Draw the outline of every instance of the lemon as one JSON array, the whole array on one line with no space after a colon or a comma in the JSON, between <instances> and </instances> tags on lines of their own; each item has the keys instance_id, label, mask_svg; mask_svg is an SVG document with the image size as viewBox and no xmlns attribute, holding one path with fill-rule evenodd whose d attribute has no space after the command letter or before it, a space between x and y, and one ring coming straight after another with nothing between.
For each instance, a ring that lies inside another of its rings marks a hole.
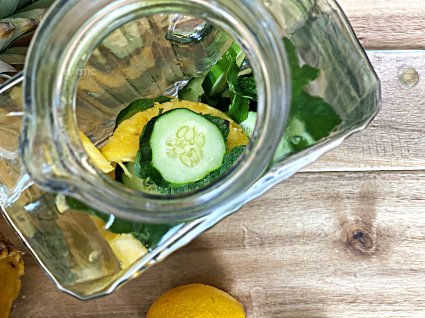
<instances>
[{"instance_id":1,"label":"lemon","mask_svg":"<svg viewBox=\"0 0 425 318\"><path fill-rule=\"evenodd\" d=\"M94 223L100 232L102 236L106 241L114 254L119 261L122 269L124 269L129 267L136 261L141 257L147 254L147 250L145 246L137 239L131 234L117 234L105 229L105 222L101 219L95 216L91 216Z\"/></svg>"},{"instance_id":2,"label":"lemon","mask_svg":"<svg viewBox=\"0 0 425 318\"><path fill-rule=\"evenodd\" d=\"M92 161L93 161L94 165L103 172L106 173L112 172L114 169L110 162L108 161L100 151L90 140L84 133L80 131L80 138L84 148Z\"/></svg>"},{"instance_id":3,"label":"lemon","mask_svg":"<svg viewBox=\"0 0 425 318\"><path fill-rule=\"evenodd\" d=\"M201 114L208 114L228 120L230 123L230 130L226 144L228 152L236 146L246 145L249 141L242 128L225 114L217 109L201 103L172 99L171 101L161 104L157 103L154 107L138 113L121 123L110 138L107 144L102 148L102 152L106 159L112 162L134 162L139 148L139 138L145 125L153 118L164 112L178 108L185 108Z\"/></svg>"},{"instance_id":4,"label":"lemon","mask_svg":"<svg viewBox=\"0 0 425 318\"><path fill-rule=\"evenodd\" d=\"M167 292L157 299L147 313L147 318L245 318L245 313L242 305L234 298L225 292L214 287L202 284L191 284L175 288Z\"/></svg>"}]
</instances>

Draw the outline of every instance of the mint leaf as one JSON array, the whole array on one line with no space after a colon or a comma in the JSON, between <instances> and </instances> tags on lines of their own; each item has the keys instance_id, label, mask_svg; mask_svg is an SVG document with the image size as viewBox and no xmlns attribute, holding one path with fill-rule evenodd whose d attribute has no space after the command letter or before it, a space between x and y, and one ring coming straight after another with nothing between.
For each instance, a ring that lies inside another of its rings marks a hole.
<instances>
[{"instance_id":1,"label":"mint leaf","mask_svg":"<svg viewBox=\"0 0 425 318\"><path fill-rule=\"evenodd\" d=\"M238 75L240 71L240 66L234 61L230 66L227 72L227 76L226 77L229 89L231 92L236 93L238 85L239 85L239 77Z\"/></svg>"},{"instance_id":2,"label":"mint leaf","mask_svg":"<svg viewBox=\"0 0 425 318\"><path fill-rule=\"evenodd\" d=\"M251 100L242 96L238 94L235 94L232 98L230 108L229 106L228 116L233 119L236 123L240 123L244 121L248 118L248 116Z\"/></svg>"},{"instance_id":3,"label":"mint leaf","mask_svg":"<svg viewBox=\"0 0 425 318\"><path fill-rule=\"evenodd\" d=\"M297 96L296 103L294 103L291 113L291 118L297 118L305 124L305 128L309 135L310 135L317 141L318 141L330 135L341 122L341 118L337 114L333 108L325 101L321 97L313 96L303 91Z\"/></svg>"},{"instance_id":4,"label":"mint leaf","mask_svg":"<svg viewBox=\"0 0 425 318\"><path fill-rule=\"evenodd\" d=\"M134 222L114 217L114 220L108 230L114 233L121 234L131 234L140 241L147 247L155 247L160 241L164 235L178 224L153 224ZM109 222L111 216L96 210L76 199L71 197L66 197L66 202L71 209L86 213L101 218L105 222Z\"/></svg>"},{"instance_id":5,"label":"mint leaf","mask_svg":"<svg viewBox=\"0 0 425 318\"><path fill-rule=\"evenodd\" d=\"M227 138L230 132L230 127L229 129L230 123L229 121L222 118L207 114L202 116L217 126L221 133L225 141Z\"/></svg>"},{"instance_id":6,"label":"mint leaf","mask_svg":"<svg viewBox=\"0 0 425 318\"><path fill-rule=\"evenodd\" d=\"M257 96L256 84L255 79L253 75L249 75L251 76L245 76L239 77L238 93L243 96L246 97L256 100L258 99Z\"/></svg>"},{"instance_id":7,"label":"mint leaf","mask_svg":"<svg viewBox=\"0 0 425 318\"><path fill-rule=\"evenodd\" d=\"M300 67L300 63L296 48L289 39L284 38L284 42L286 49L288 57L289 65L291 74L292 92L293 96L292 97L293 100L296 100L297 96L302 92L309 83L315 80L319 77L320 72L321 71L306 64Z\"/></svg>"},{"instance_id":8,"label":"mint leaf","mask_svg":"<svg viewBox=\"0 0 425 318\"><path fill-rule=\"evenodd\" d=\"M144 243L147 247L152 247L156 246L169 231L177 225L173 224L159 224L137 223L133 224L136 225L135 232L129 232L134 236L140 241Z\"/></svg>"},{"instance_id":9,"label":"mint leaf","mask_svg":"<svg viewBox=\"0 0 425 318\"><path fill-rule=\"evenodd\" d=\"M292 92L291 111L288 123L296 119L304 124L303 132L298 135L293 135L287 128L287 133L292 146L296 150L302 150L311 145L311 141L305 140L305 134L311 136L316 142L328 136L341 123L341 119L335 111L332 106L327 103L323 98L310 95L305 89L308 84L318 78L321 71L308 65L300 66L300 63L296 48L290 40L285 38L284 42L287 52L291 74Z\"/></svg>"}]
</instances>

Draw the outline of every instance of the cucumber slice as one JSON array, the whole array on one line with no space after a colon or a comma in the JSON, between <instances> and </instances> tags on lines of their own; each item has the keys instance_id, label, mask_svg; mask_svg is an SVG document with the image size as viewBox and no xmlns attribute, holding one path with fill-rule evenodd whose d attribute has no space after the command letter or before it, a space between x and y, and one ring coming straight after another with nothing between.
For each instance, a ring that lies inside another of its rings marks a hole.
<instances>
[{"instance_id":1,"label":"cucumber slice","mask_svg":"<svg viewBox=\"0 0 425 318\"><path fill-rule=\"evenodd\" d=\"M226 89L228 85L226 78L227 70L229 66L228 62L224 60L223 63L219 63L215 65L207 75L203 83L202 82L202 87L206 94L210 97L216 97Z\"/></svg>"},{"instance_id":2,"label":"cucumber slice","mask_svg":"<svg viewBox=\"0 0 425 318\"><path fill-rule=\"evenodd\" d=\"M196 182L202 179L222 165L224 156L226 152L225 135L217 125L201 115L186 109L177 109L165 113L150 121L145 127L140 139L140 149L136 161L140 162L140 169L136 169L136 175L143 178L150 177L154 183L160 186L169 184L178 185Z\"/></svg>"},{"instance_id":3,"label":"cucumber slice","mask_svg":"<svg viewBox=\"0 0 425 318\"><path fill-rule=\"evenodd\" d=\"M209 97L215 97L224 91L225 91L228 86L227 79L227 72L231 65L236 62L238 66L241 66L245 58L245 54L235 42L224 55L222 59L217 62L211 69L207 74L203 83L202 82L202 87L205 93Z\"/></svg>"},{"instance_id":4,"label":"cucumber slice","mask_svg":"<svg viewBox=\"0 0 425 318\"><path fill-rule=\"evenodd\" d=\"M314 139L306 130L305 124L297 118L292 118L288 121L288 125L282 138L276 150L274 158L275 162L282 160L292 153L300 151L305 149L316 143ZM240 124L245 133L251 138L253 132L255 128L257 116L257 112L248 112L248 118Z\"/></svg>"},{"instance_id":5,"label":"cucumber slice","mask_svg":"<svg viewBox=\"0 0 425 318\"><path fill-rule=\"evenodd\" d=\"M137 163L126 163L126 167L132 176L130 177L121 172L115 174L120 176L119 177L118 181L122 183L126 186L136 191L157 193L167 195L187 193L199 190L209 185L228 172L234 165L245 150L246 146L238 146L234 148L224 156L223 162L219 169L215 170L207 175L205 178L195 182L182 185L165 185L159 186L155 184L149 178L139 178L137 171ZM117 171L119 171L120 167L117 167Z\"/></svg>"}]
</instances>

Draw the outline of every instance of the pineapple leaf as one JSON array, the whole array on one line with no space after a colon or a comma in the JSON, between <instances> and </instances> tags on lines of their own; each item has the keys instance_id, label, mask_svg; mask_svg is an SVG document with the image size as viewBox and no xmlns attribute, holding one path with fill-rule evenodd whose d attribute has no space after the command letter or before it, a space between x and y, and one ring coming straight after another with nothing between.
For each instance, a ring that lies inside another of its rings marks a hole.
<instances>
[{"instance_id":1,"label":"pineapple leaf","mask_svg":"<svg viewBox=\"0 0 425 318\"><path fill-rule=\"evenodd\" d=\"M14 68L10 65L4 62L3 63L0 59L0 74L8 73L12 73L16 72L16 69Z\"/></svg>"},{"instance_id":2,"label":"pineapple leaf","mask_svg":"<svg viewBox=\"0 0 425 318\"><path fill-rule=\"evenodd\" d=\"M26 47L12 47L0 53L0 61L2 61L10 65L23 65L25 61L26 55L28 48Z\"/></svg>"},{"instance_id":3,"label":"pineapple leaf","mask_svg":"<svg viewBox=\"0 0 425 318\"><path fill-rule=\"evenodd\" d=\"M37 0L35 1L27 1L27 3L32 2L32 3L24 7L19 8L18 13L19 13L35 9L47 9L53 4L55 0Z\"/></svg>"},{"instance_id":4,"label":"pineapple leaf","mask_svg":"<svg viewBox=\"0 0 425 318\"><path fill-rule=\"evenodd\" d=\"M8 47L12 42L20 37L25 34L32 31L37 27L41 20L47 9L35 9L27 11L21 12L4 19L0 20L0 51L1 51Z\"/></svg>"},{"instance_id":5,"label":"pineapple leaf","mask_svg":"<svg viewBox=\"0 0 425 318\"><path fill-rule=\"evenodd\" d=\"M21 0L19 1L18 10L26 6L30 3L32 3L38 0Z\"/></svg>"},{"instance_id":6,"label":"pineapple leaf","mask_svg":"<svg viewBox=\"0 0 425 318\"><path fill-rule=\"evenodd\" d=\"M26 45L43 17L54 0L0 0L0 77L3 78L22 69L27 51ZM18 47L9 48L13 45Z\"/></svg>"},{"instance_id":7,"label":"pineapple leaf","mask_svg":"<svg viewBox=\"0 0 425 318\"><path fill-rule=\"evenodd\" d=\"M20 3L20 0L0 0L0 9L1 7L0 15L0 19L7 17L13 14L17 9Z\"/></svg>"}]
</instances>

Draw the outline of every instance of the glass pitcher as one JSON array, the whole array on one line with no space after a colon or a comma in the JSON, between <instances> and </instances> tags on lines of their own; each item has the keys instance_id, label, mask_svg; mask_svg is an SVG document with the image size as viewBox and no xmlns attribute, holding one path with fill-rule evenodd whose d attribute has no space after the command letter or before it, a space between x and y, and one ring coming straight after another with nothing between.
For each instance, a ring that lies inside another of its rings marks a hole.
<instances>
[{"instance_id":1,"label":"glass pitcher","mask_svg":"<svg viewBox=\"0 0 425 318\"><path fill-rule=\"evenodd\" d=\"M339 6L333 0L120 0L78 1L60 0L52 7L39 28L31 47L24 73L3 84L0 89L0 204L5 216L58 288L80 299L89 299L113 292L119 285L137 276L240 208L340 144L351 134L365 128L380 109L380 83ZM174 96L190 81L204 75L223 57L235 41L247 55L244 65L254 73L258 98L255 130L251 131L250 142L237 164L222 178L199 191L175 196L159 196L123 187L97 169L80 141L79 129L96 145L101 147L113 133L117 115L129 104L140 98L155 98L161 95ZM111 242L119 235L136 235L143 252L124 264ZM302 90L316 103L297 104L296 95ZM316 76L303 84L303 70L315 70ZM331 128L327 127L330 116L335 119ZM294 78L294 67L301 73L299 78Z\"/></svg>"}]
</instances>

